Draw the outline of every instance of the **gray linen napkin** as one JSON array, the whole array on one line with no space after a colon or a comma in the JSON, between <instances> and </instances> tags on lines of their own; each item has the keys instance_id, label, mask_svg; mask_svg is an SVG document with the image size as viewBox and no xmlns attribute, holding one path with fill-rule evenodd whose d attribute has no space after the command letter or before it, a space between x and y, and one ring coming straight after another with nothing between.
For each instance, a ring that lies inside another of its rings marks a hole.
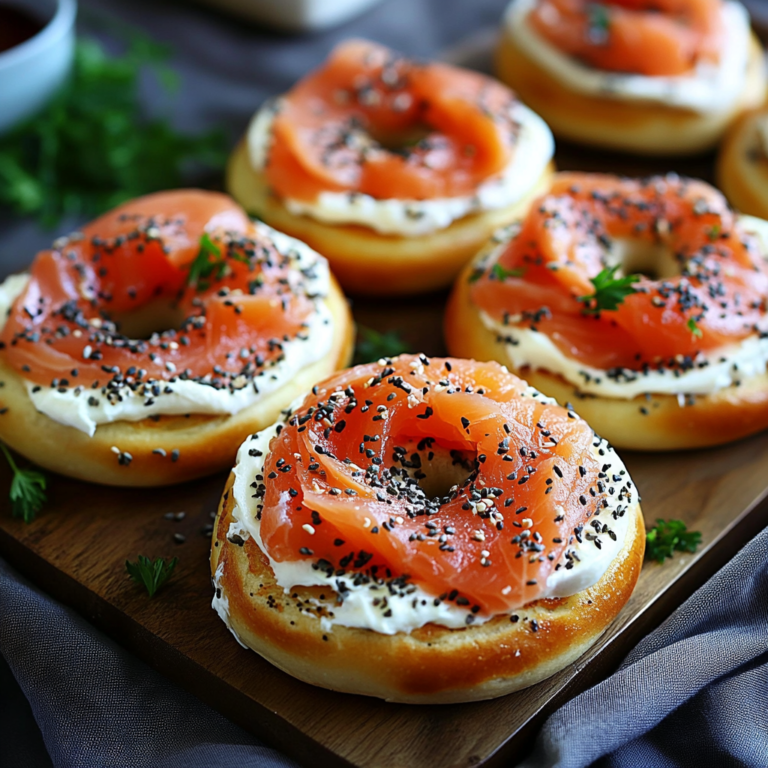
<instances>
[{"instance_id":1,"label":"gray linen napkin","mask_svg":"<svg viewBox=\"0 0 768 768\"><path fill-rule=\"evenodd\" d=\"M547 721L540 734L533 755L518 768L582 768L607 755L596 764L603 768L717 768L731 766L768 767L768 532L767 528L627 656L619 670L610 678L567 703Z\"/></svg>"},{"instance_id":2,"label":"gray linen napkin","mask_svg":"<svg viewBox=\"0 0 768 768\"><path fill-rule=\"evenodd\" d=\"M36 768L50 765L60 768L288 768L297 764L263 745L246 732L171 683L104 636L71 610L63 607L32 586L0 558L0 767L5 768Z\"/></svg>"},{"instance_id":3,"label":"gray linen napkin","mask_svg":"<svg viewBox=\"0 0 768 768\"><path fill-rule=\"evenodd\" d=\"M768 764L768 532L767 528L629 655L616 674L563 706L544 725L532 755L517 768L581 768L594 764L603 768L766 768ZM171 768L179 766L214 768L269 768L295 765L142 664L76 615L36 590L0 560L0 655L8 664L0 666L0 766L75 768Z\"/></svg>"}]
</instances>

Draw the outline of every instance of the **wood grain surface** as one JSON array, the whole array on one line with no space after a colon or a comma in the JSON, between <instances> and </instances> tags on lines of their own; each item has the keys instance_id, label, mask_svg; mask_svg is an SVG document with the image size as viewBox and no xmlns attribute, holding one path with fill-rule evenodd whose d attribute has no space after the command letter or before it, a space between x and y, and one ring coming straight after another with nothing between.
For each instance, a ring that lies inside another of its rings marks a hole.
<instances>
[{"instance_id":1,"label":"wood grain surface","mask_svg":"<svg viewBox=\"0 0 768 768\"><path fill-rule=\"evenodd\" d=\"M309 766L336 765L375 768L415 768L509 764L523 755L543 718L563 702L610 673L631 648L768 522L768 433L726 447L668 455L622 454L642 495L646 520L652 524L656 517L679 518L703 533L703 545L695 555L679 555L663 565L647 562L633 597L601 641L586 655L554 677L526 690L493 701L462 705L414 707L330 692L298 682L238 645L210 607L211 589L208 566L210 539L201 532L209 525L226 478L220 475L173 488L154 490L105 488L52 476L49 503L36 521L28 525L9 517L6 491L11 477L4 463L0 471L0 555L51 595L72 607L156 669L249 730ZM441 328L444 294L414 299L352 302L357 321L380 330L399 328L413 349L435 355L444 352ZM180 558L174 577L153 600L127 578L124 563L138 554ZM557 154L560 167L644 174L667 170L657 163L562 147ZM709 178L712 158L707 157L676 165L678 171ZM183 520L167 519L166 514L184 512Z\"/></svg>"}]
</instances>

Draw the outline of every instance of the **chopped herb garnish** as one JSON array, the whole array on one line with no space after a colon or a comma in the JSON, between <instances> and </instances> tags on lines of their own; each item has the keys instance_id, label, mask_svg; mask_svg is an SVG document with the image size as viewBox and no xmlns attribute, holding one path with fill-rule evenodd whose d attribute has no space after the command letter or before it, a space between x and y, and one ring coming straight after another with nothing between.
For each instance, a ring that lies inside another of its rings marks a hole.
<instances>
[{"instance_id":1,"label":"chopped herb garnish","mask_svg":"<svg viewBox=\"0 0 768 768\"><path fill-rule=\"evenodd\" d=\"M247 264L251 263L245 254L230 249L226 255L222 255L222 249L210 237L207 232L202 234L199 243L199 249L194 261L189 264L189 271L188 284L193 285L199 290L207 290L212 282L208 278L215 280L221 280L227 273L227 258ZM261 277L257 277L253 282L259 281Z\"/></svg>"},{"instance_id":2,"label":"chopped herb garnish","mask_svg":"<svg viewBox=\"0 0 768 768\"><path fill-rule=\"evenodd\" d=\"M686 323L687 327L695 337L699 338L703 336L703 331L699 327L695 318L690 317Z\"/></svg>"},{"instance_id":3,"label":"chopped herb garnish","mask_svg":"<svg viewBox=\"0 0 768 768\"><path fill-rule=\"evenodd\" d=\"M657 519L657 524L647 531L646 558L655 560L661 564L667 557L671 558L675 551L695 552L701 541L701 532L687 531L686 525L681 520L669 520Z\"/></svg>"},{"instance_id":4,"label":"chopped herb garnish","mask_svg":"<svg viewBox=\"0 0 768 768\"><path fill-rule=\"evenodd\" d=\"M579 297L578 301L588 304L582 311L586 314L597 314L605 310L616 310L626 297L637 292L633 285L640 280L640 275L630 275L619 278L613 277L620 266L616 265L612 267L606 267L595 277L590 279L596 291L592 294Z\"/></svg>"},{"instance_id":5,"label":"chopped herb garnish","mask_svg":"<svg viewBox=\"0 0 768 768\"><path fill-rule=\"evenodd\" d=\"M469 283L473 283L478 281L482 277L484 273L484 269L474 269L471 273L467 279Z\"/></svg>"},{"instance_id":6,"label":"chopped herb garnish","mask_svg":"<svg viewBox=\"0 0 768 768\"><path fill-rule=\"evenodd\" d=\"M200 237L198 254L189 267L188 284L196 286L200 290L205 290L211 285L208 279L213 275L214 279L220 280L226 272L226 262L221 253L221 248L215 244L206 232Z\"/></svg>"},{"instance_id":7,"label":"chopped herb garnish","mask_svg":"<svg viewBox=\"0 0 768 768\"><path fill-rule=\"evenodd\" d=\"M522 277L525 273L525 269L521 268L507 269L497 263L495 263L491 271L494 277L495 277L500 281L502 281L509 277Z\"/></svg>"},{"instance_id":8,"label":"chopped herb garnish","mask_svg":"<svg viewBox=\"0 0 768 768\"><path fill-rule=\"evenodd\" d=\"M74 215L82 218L93 217L125 201L153 191L177 187L189 181L187 172L203 165L218 170L226 161L226 137L220 131L194 136L179 133L164 120L147 118L141 106L139 96L140 73L147 67L152 68L162 86L168 89L174 85L175 73L163 65L169 54L166 49L143 36L129 33L128 47L123 56L110 56L95 40L81 39L77 42L72 74L53 99L43 110L0 139L0 208L7 208L17 214L35 216L46 226L54 226L63 215Z\"/></svg>"},{"instance_id":9,"label":"chopped herb garnish","mask_svg":"<svg viewBox=\"0 0 768 768\"><path fill-rule=\"evenodd\" d=\"M587 33L590 43L597 45L604 45L608 42L610 31L610 17L608 8L604 5L599 3L594 3L587 6L589 20Z\"/></svg>"},{"instance_id":10,"label":"chopped herb garnish","mask_svg":"<svg viewBox=\"0 0 768 768\"><path fill-rule=\"evenodd\" d=\"M151 599L155 594L170 577L178 561L175 556L168 564L162 557L153 561L140 554L136 562L126 561L126 569L131 579L146 588Z\"/></svg>"},{"instance_id":11,"label":"chopped herb garnish","mask_svg":"<svg viewBox=\"0 0 768 768\"><path fill-rule=\"evenodd\" d=\"M721 231L721 227L719 223L715 223L709 230L707 235L711 242L717 240L720 236Z\"/></svg>"},{"instance_id":12,"label":"chopped herb garnish","mask_svg":"<svg viewBox=\"0 0 768 768\"><path fill-rule=\"evenodd\" d=\"M358 324L357 328L358 334L353 363L356 365L364 363L373 362L385 357L393 357L410 351L409 347L402 339L399 331L394 330L382 333Z\"/></svg>"},{"instance_id":13,"label":"chopped herb garnish","mask_svg":"<svg viewBox=\"0 0 768 768\"><path fill-rule=\"evenodd\" d=\"M31 523L46 501L46 477L39 471L27 469L20 469L16 464L10 452L4 444L0 443L0 448L4 454L13 472L13 476L10 489L11 509L13 517L21 517L25 523Z\"/></svg>"}]
</instances>

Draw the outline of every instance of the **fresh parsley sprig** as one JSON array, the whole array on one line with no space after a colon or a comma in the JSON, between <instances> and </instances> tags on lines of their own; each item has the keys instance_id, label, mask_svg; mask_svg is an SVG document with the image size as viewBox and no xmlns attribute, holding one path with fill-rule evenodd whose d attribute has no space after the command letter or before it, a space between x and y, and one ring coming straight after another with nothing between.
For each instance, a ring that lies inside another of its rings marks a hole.
<instances>
[{"instance_id":1,"label":"fresh parsley sprig","mask_svg":"<svg viewBox=\"0 0 768 768\"><path fill-rule=\"evenodd\" d=\"M38 471L29 469L20 469L15 462L10 452L4 444L0 443L0 448L5 456L13 472L13 476L10 489L10 495L12 515L23 519L25 523L31 523L47 500L45 492L47 482L45 475Z\"/></svg>"},{"instance_id":2,"label":"fresh parsley sprig","mask_svg":"<svg viewBox=\"0 0 768 768\"><path fill-rule=\"evenodd\" d=\"M131 579L135 582L144 586L148 592L150 599L166 583L171 576L179 559L175 557L168 563L162 558L158 558L153 561L144 555L139 555L136 562L126 561L126 569Z\"/></svg>"},{"instance_id":3,"label":"fresh parsley sprig","mask_svg":"<svg viewBox=\"0 0 768 768\"><path fill-rule=\"evenodd\" d=\"M633 285L640 280L640 275L630 275L619 278L613 277L620 266L616 265L612 267L607 267L600 271L597 276L589 279L595 289L594 293L579 297L577 300L588 305L582 310L584 314L597 314L605 310L616 310L623 302L626 297L637 292Z\"/></svg>"},{"instance_id":4,"label":"fresh parsley sprig","mask_svg":"<svg viewBox=\"0 0 768 768\"><path fill-rule=\"evenodd\" d=\"M410 348L401 337L399 331L393 330L382 333L358 324L357 329L358 337L355 349L353 364L356 365L375 361L385 357L394 357L402 353L409 352Z\"/></svg>"},{"instance_id":5,"label":"fresh parsley sprig","mask_svg":"<svg viewBox=\"0 0 768 768\"><path fill-rule=\"evenodd\" d=\"M167 50L143 36L129 33L128 48L123 56L110 56L95 40L81 39L77 42L72 75L50 103L39 113L0 139L0 206L17 214L35 216L46 226L54 226L63 215L92 217L127 200L156 190L178 187L188 178L188 171L203 165L215 170L222 168L226 158L226 137L219 131L196 136L179 133L164 120L148 118L141 105L139 95L140 74L147 68L152 69L166 90L174 86L176 73L166 67Z\"/></svg>"},{"instance_id":6,"label":"fresh parsley sprig","mask_svg":"<svg viewBox=\"0 0 768 768\"><path fill-rule=\"evenodd\" d=\"M666 558L671 558L675 551L695 552L701 541L701 533L696 531L687 531L687 526L681 520L672 520L666 521L659 518L656 525L648 529L646 537L646 558L655 560L662 564Z\"/></svg>"}]
</instances>

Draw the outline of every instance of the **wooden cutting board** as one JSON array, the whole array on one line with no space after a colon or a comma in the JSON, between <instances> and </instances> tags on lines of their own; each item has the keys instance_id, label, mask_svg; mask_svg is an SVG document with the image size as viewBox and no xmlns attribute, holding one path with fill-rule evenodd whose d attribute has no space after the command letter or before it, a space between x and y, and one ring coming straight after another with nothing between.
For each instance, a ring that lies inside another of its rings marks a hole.
<instances>
[{"instance_id":1,"label":"wooden cutting board","mask_svg":"<svg viewBox=\"0 0 768 768\"><path fill-rule=\"evenodd\" d=\"M296 681L237 644L212 609L208 559L210 538L202 533L210 523L226 478L223 474L174 488L151 490L101 488L57 476L51 478L49 502L37 520L29 525L10 518L6 493L11 474L3 462L0 473L0 555L48 593L76 610L143 660L245 728L309 766L358 766L362 768L420 768L509 764L522 757L543 718L562 703L609 674L632 647L768 522L768 433L722 448L663 455L622 454L640 491L648 524L658 518L678 518L703 534L703 545L695 555L679 555L663 565L646 563L633 597L603 638L587 655L545 682L495 701L461 705L414 707L330 692ZM441 329L444 294L423 298L352 303L358 321L380 330L400 328L413 349L435 355L444 353ZM667 164L566 148L558 150L559 167L643 174L668 170ZM153 600L127 578L124 562L139 555L180 558L172 580ZM712 158L674 164L678 171L709 178ZM184 511L184 519L166 519Z\"/></svg>"}]
</instances>

